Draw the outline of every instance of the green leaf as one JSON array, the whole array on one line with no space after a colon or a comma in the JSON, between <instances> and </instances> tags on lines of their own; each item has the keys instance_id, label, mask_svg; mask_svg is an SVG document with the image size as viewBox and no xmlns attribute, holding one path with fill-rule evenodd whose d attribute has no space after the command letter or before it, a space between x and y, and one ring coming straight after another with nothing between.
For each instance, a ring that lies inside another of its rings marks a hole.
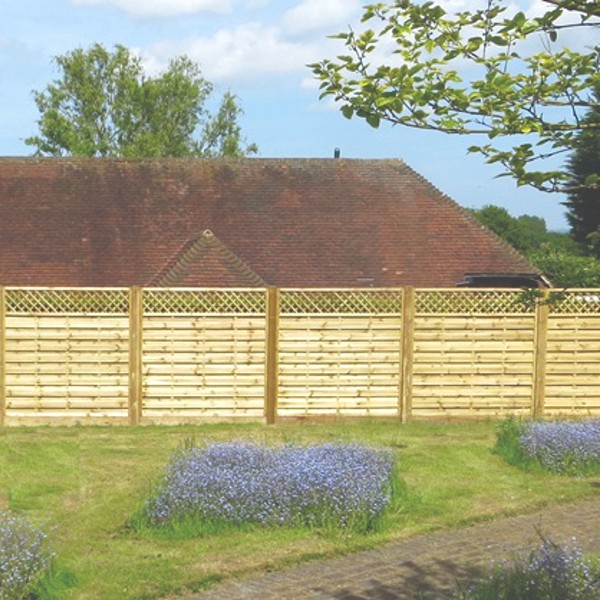
<instances>
[{"instance_id":1,"label":"green leaf","mask_svg":"<svg viewBox=\"0 0 600 600\"><path fill-rule=\"evenodd\" d=\"M374 114L370 114L366 116L366 120L367 122L371 127L376 129L379 128L381 119L379 115Z\"/></svg>"},{"instance_id":2,"label":"green leaf","mask_svg":"<svg viewBox=\"0 0 600 600\"><path fill-rule=\"evenodd\" d=\"M341 107L341 111L344 117L348 119L352 118L354 114L354 110L352 106L348 105L345 105Z\"/></svg>"}]
</instances>

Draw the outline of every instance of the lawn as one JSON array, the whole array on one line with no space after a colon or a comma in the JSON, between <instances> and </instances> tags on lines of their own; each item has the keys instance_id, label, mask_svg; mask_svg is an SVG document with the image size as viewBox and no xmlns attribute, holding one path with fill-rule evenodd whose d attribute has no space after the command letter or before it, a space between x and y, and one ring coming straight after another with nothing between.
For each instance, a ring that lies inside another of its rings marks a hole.
<instances>
[{"instance_id":1,"label":"lawn","mask_svg":"<svg viewBox=\"0 0 600 600\"><path fill-rule=\"evenodd\" d=\"M389 422L365 421L339 424L287 424L267 426L257 424L178 426L35 428L0 428L0 509L9 507L47 529L59 558L59 566L74 578L70 588L61 590L59 598L124 599L156 598L205 587L216 581L279 568L313 558L350 552L418 533L509 514L530 511L549 503L572 500L598 493L588 479L538 472L528 473L509 465L492 452L497 427L494 423L467 424L400 424ZM322 442L358 442L391 448L397 455L406 490L402 509L388 516L385 530L367 533L259 527L232 530L190 539L170 532L137 531L128 526L128 522L160 478L173 451L193 440L199 445L217 441L240 440L270 444Z\"/></svg>"}]
</instances>

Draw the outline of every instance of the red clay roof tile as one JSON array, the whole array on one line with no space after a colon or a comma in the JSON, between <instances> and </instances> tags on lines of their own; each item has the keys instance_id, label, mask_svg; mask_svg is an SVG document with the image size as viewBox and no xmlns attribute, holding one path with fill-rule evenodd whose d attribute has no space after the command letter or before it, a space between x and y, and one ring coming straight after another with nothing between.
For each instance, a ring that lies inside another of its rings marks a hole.
<instances>
[{"instance_id":1,"label":"red clay roof tile","mask_svg":"<svg viewBox=\"0 0 600 600\"><path fill-rule=\"evenodd\" d=\"M367 280L375 286L454 286L471 272L531 272L536 270L520 255L406 165L399 160L269 159L173 159L153 160L0 158L0 285L109 286L142 285L152 281L187 286L242 286L261 281L270 285L297 287L361 287ZM219 241L212 246L200 243L198 231L211 230ZM191 261L166 281L166 272L186 255Z\"/></svg>"}]
</instances>

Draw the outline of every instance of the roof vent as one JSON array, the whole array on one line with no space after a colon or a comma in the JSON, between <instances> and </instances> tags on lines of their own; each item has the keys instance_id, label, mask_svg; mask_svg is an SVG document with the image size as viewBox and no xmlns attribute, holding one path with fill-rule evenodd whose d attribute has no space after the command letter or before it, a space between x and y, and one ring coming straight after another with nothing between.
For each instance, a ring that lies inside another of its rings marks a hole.
<instances>
[{"instance_id":1,"label":"roof vent","mask_svg":"<svg viewBox=\"0 0 600 600\"><path fill-rule=\"evenodd\" d=\"M340 159L341 155L341 151L340 148L335 148L334 151L334 159Z\"/></svg>"}]
</instances>

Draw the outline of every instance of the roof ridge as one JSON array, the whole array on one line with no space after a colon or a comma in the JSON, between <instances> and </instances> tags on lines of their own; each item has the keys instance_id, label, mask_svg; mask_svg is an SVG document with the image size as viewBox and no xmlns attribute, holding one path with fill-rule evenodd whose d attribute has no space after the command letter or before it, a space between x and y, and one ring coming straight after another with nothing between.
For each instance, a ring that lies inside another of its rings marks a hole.
<instances>
[{"instance_id":1,"label":"roof ridge","mask_svg":"<svg viewBox=\"0 0 600 600\"><path fill-rule=\"evenodd\" d=\"M190 238L183 243L176 251L175 253L170 256L162 267L147 281L145 285L151 287L163 287L159 282L163 280L180 262L182 258L198 240L198 238Z\"/></svg>"}]
</instances>

